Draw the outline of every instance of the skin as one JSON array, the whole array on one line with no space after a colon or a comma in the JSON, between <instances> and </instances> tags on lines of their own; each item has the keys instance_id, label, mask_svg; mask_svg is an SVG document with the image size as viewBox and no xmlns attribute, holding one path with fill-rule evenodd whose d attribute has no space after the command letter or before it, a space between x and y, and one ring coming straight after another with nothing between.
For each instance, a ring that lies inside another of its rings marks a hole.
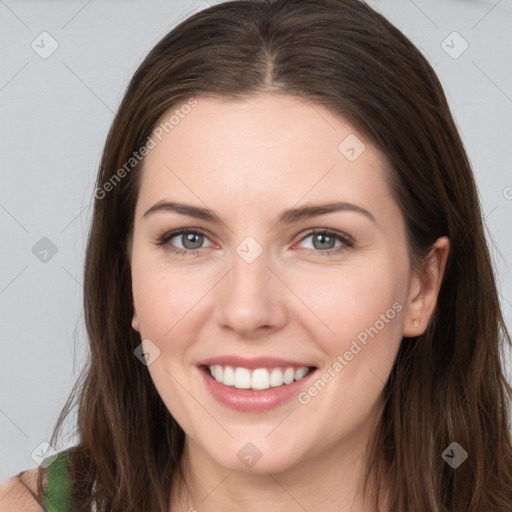
<instances>
[{"instance_id":1,"label":"skin","mask_svg":"<svg viewBox=\"0 0 512 512\"><path fill-rule=\"evenodd\" d=\"M299 98L267 93L242 101L197 96L198 104L146 156L136 208L131 259L134 307L132 327L161 350L148 369L162 400L187 434L183 462L194 482L189 495L177 478L171 493L171 509L271 511L363 511L365 506L361 488L366 444L382 409L382 391L403 337L421 335L433 313L449 249L445 236L436 241L424 271L412 269L406 247L404 219L385 182L386 159L345 121L324 108ZM293 399L271 411L260 413L236 412L218 403L205 387L196 364L204 358L228 354L289 358L315 365L320 375L348 350L358 334L374 324L396 302L402 308L307 405ZM376 222L356 211L338 211L287 225L275 224L280 212L286 208L343 200L370 211ZM224 222L217 224L163 210L143 218L144 212L161 200L181 202L213 210ZM174 255L168 247L190 251L180 234L164 246L154 245L163 234L183 227L207 231L196 255ZM355 245L335 254L319 254L345 244L314 245L311 228L330 228L353 237ZM362 154L352 162L338 150L339 143L353 133L366 145ZM251 235L264 250L251 264L247 263L235 250L246 237ZM238 459L237 452L249 441L262 453L261 459L249 469Z\"/></svg>"}]
</instances>

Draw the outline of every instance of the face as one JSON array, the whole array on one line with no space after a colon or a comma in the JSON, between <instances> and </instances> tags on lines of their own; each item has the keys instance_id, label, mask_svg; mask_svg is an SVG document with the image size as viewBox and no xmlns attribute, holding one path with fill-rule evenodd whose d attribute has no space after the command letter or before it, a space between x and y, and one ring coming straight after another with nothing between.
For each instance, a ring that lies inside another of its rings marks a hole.
<instances>
[{"instance_id":1,"label":"face","mask_svg":"<svg viewBox=\"0 0 512 512\"><path fill-rule=\"evenodd\" d=\"M284 470L340 446L350 446L361 432L367 432L382 404L382 392L410 318L416 280L407 255L403 217L386 184L385 159L350 124L321 107L295 97L266 94L243 101L196 97L197 105L158 141L145 160L136 209L131 260L134 306L133 328L139 332L150 357L147 369L166 406L184 430L189 441L211 461L230 470L260 472ZM336 205L317 211L317 205Z\"/></svg>"}]
</instances>

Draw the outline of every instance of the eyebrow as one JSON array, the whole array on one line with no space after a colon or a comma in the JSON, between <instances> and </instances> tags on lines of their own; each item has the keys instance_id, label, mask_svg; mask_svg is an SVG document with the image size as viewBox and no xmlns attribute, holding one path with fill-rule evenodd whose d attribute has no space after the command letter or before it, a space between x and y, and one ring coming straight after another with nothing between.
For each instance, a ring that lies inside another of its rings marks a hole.
<instances>
[{"instance_id":1,"label":"eyebrow","mask_svg":"<svg viewBox=\"0 0 512 512\"><path fill-rule=\"evenodd\" d=\"M321 204L311 204L296 208L292 208L283 210L278 217L277 224L290 224L316 217L317 216L340 211L350 211L362 214L377 224L374 216L367 210L351 203L343 202L333 202ZM177 202L163 200L158 202L150 208L143 214L143 219L157 212L168 211L196 218L216 224L220 224L224 222L213 212L209 209Z\"/></svg>"}]
</instances>

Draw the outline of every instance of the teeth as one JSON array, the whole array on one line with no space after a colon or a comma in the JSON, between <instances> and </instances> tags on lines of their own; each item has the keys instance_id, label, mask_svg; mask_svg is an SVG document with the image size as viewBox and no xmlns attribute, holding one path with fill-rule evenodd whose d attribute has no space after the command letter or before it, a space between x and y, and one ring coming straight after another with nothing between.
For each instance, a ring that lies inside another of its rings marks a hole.
<instances>
[{"instance_id":1,"label":"teeth","mask_svg":"<svg viewBox=\"0 0 512 512\"><path fill-rule=\"evenodd\" d=\"M260 368L252 370L241 367L237 367L217 365L211 365L209 368L211 374L217 382L221 383L227 386L233 386L238 389L242 389L265 390L271 387L278 387L284 384L290 384L303 378L309 373L309 367L304 367L296 368L292 367L282 368Z\"/></svg>"},{"instance_id":2,"label":"teeth","mask_svg":"<svg viewBox=\"0 0 512 512\"><path fill-rule=\"evenodd\" d=\"M270 385L273 387L281 386L283 383L283 373L279 368L275 368L271 371L270 378Z\"/></svg>"},{"instance_id":3,"label":"teeth","mask_svg":"<svg viewBox=\"0 0 512 512\"><path fill-rule=\"evenodd\" d=\"M234 375L234 369L230 366L226 366L224 369L223 379L222 381L225 385L230 386L234 386L235 382Z\"/></svg>"},{"instance_id":4,"label":"teeth","mask_svg":"<svg viewBox=\"0 0 512 512\"><path fill-rule=\"evenodd\" d=\"M285 384L289 384L294 381L295 374L295 370L293 368L289 367L285 370L283 377L283 380Z\"/></svg>"},{"instance_id":5,"label":"teeth","mask_svg":"<svg viewBox=\"0 0 512 512\"><path fill-rule=\"evenodd\" d=\"M252 375L251 384L251 388L257 390L264 390L270 388L270 377L268 372L266 368L261 368L253 371Z\"/></svg>"},{"instance_id":6,"label":"teeth","mask_svg":"<svg viewBox=\"0 0 512 512\"><path fill-rule=\"evenodd\" d=\"M223 381L223 371L222 366L218 366L218 365L214 367L214 371L213 375L214 377L217 381L222 383Z\"/></svg>"},{"instance_id":7,"label":"teeth","mask_svg":"<svg viewBox=\"0 0 512 512\"><path fill-rule=\"evenodd\" d=\"M303 378L308 372L308 368L304 367L296 369L294 377L295 380L299 380Z\"/></svg>"},{"instance_id":8,"label":"teeth","mask_svg":"<svg viewBox=\"0 0 512 512\"><path fill-rule=\"evenodd\" d=\"M236 368L234 375L234 384L235 388L242 389L249 389L251 386L251 375L249 370L245 368Z\"/></svg>"}]
</instances>

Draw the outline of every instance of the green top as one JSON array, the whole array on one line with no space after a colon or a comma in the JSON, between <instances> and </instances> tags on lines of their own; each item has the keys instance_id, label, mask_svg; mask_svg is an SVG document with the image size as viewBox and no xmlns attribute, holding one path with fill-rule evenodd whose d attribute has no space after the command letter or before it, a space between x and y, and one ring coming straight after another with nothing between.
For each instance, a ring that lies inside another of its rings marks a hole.
<instances>
[{"instance_id":1,"label":"green top","mask_svg":"<svg viewBox=\"0 0 512 512\"><path fill-rule=\"evenodd\" d=\"M47 468L47 485L46 492L43 496L43 505L46 512L71 512L71 497L72 483L67 472L68 456L68 452L60 452L57 457ZM42 464L44 468L44 460Z\"/></svg>"}]
</instances>

